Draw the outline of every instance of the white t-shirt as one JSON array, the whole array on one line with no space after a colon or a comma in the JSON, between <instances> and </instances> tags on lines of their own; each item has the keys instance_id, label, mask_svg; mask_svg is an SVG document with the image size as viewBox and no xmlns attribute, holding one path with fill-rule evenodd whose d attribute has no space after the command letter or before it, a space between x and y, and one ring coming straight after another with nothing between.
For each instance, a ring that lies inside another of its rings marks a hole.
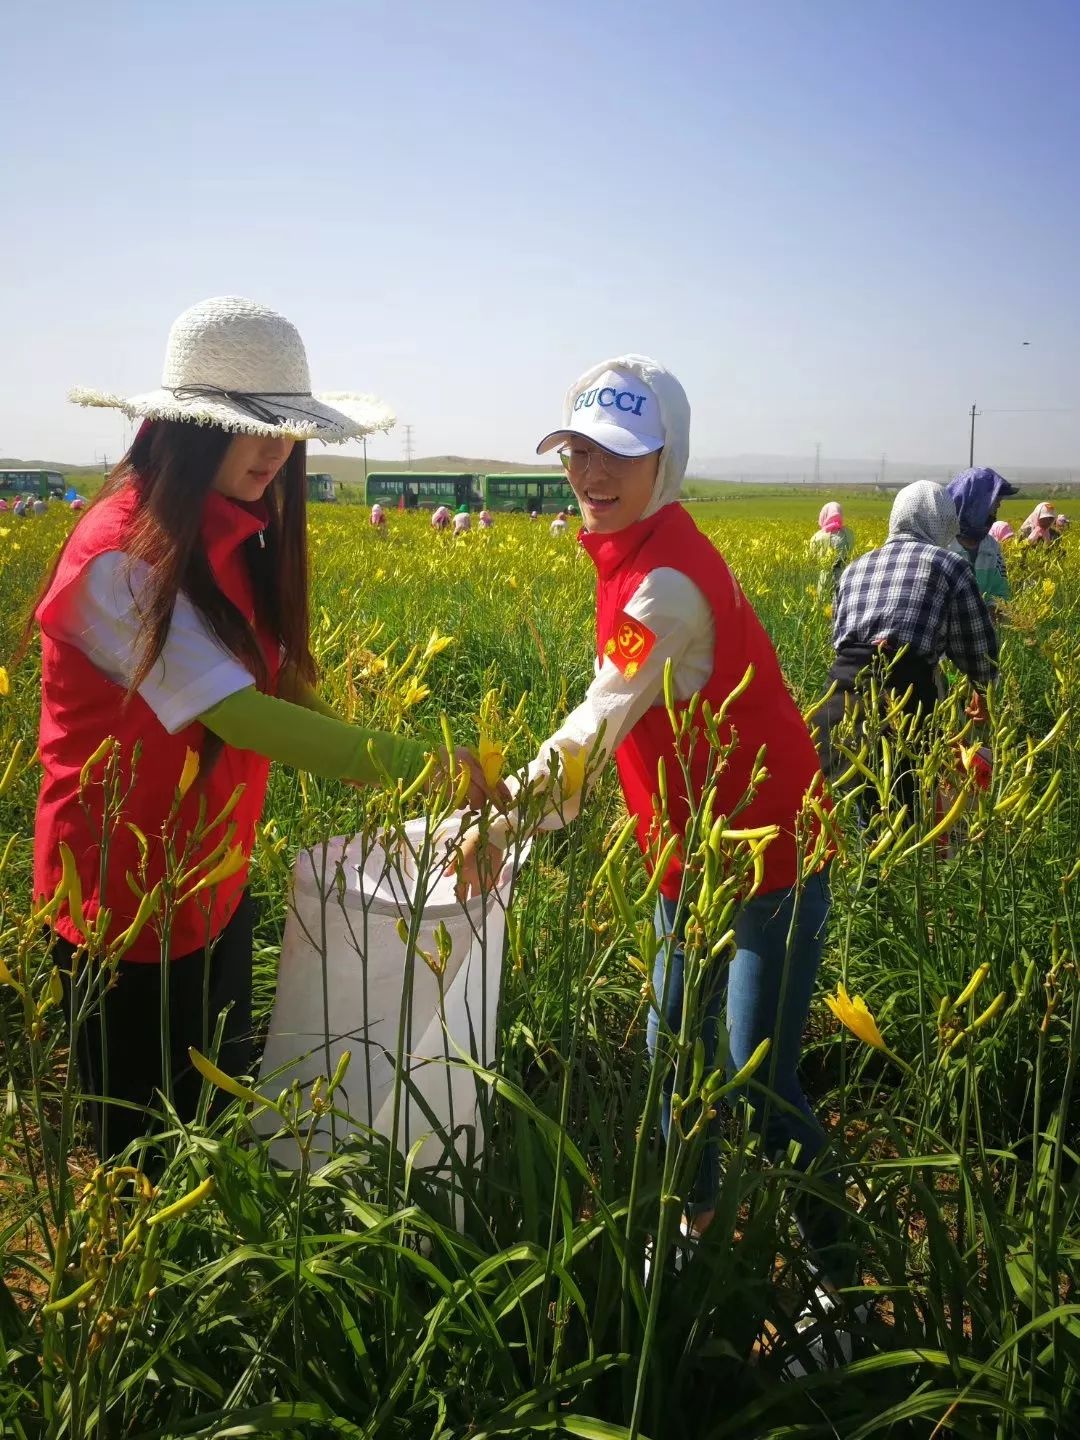
<instances>
[{"instance_id":1,"label":"white t-shirt","mask_svg":"<svg viewBox=\"0 0 1080 1440\"><path fill-rule=\"evenodd\" d=\"M75 646L110 679L126 688L135 669L143 628L139 604L150 575L149 565L117 550L100 553L60 595L49 616L48 629L54 637ZM187 597L179 592L162 654L137 690L169 735L177 733L212 706L255 682L252 673L218 640Z\"/></svg>"},{"instance_id":2,"label":"white t-shirt","mask_svg":"<svg viewBox=\"0 0 1080 1440\"><path fill-rule=\"evenodd\" d=\"M711 609L704 595L688 577L673 568L661 567L647 574L624 608L629 616L641 622L656 638L652 649L638 671L630 679L607 657L596 663L595 676L582 701L543 744L523 779L508 778L507 787L514 795L525 781L543 783L556 767L555 750L563 747L595 756L588 770L591 780L641 717L654 705L663 704L663 679L667 660L672 660L675 697L684 702L703 689L714 667L715 629ZM539 828L555 830L578 815L580 792L560 805L553 798ZM496 820L490 828L492 840L505 843L508 826Z\"/></svg>"}]
</instances>

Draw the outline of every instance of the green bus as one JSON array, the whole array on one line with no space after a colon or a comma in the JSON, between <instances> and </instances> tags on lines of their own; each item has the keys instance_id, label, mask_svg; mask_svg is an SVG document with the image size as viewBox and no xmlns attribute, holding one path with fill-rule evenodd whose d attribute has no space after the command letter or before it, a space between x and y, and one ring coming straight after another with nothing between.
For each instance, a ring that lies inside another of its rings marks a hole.
<instances>
[{"instance_id":1,"label":"green bus","mask_svg":"<svg viewBox=\"0 0 1080 1440\"><path fill-rule=\"evenodd\" d=\"M380 503L385 509L400 508L403 497L405 509L434 509L444 505L451 509L456 509L463 505L478 509L483 502L483 496L478 475L466 473L399 471L395 472L372 472L368 474L365 485L365 500L367 504Z\"/></svg>"},{"instance_id":2,"label":"green bus","mask_svg":"<svg viewBox=\"0 0 1080 1440\"><path fill-rule=\"evenodd\" d=\"M336 486L332 475L328 473L316 473L308 472L307 477L307 498L309 502L336 502L337 498Z\"/></svg>"},{"instance_id":3,"label":"green bus","mask_svg":"<svg viewBox=\"0 0 1080 1440\"><path fill-rule=\"evenodd\" d=\"M42 469L0 469L0 495L24 495L29 494L45 500L63 498L67 488L65 477L61 472Z\"/></svg>"},{"instance_id":4,"label":"green bus","mask_svg":"<svg viewBox=\"0 0 1080 1440\"><path fill-rule=\"evenodd\" d=\"M484 506L491 511L508 511L550 513L565 511L576 505L576 498L564 471L539 473L499 474L485 475L483 483Z\"/></svg>"}]
</instances>

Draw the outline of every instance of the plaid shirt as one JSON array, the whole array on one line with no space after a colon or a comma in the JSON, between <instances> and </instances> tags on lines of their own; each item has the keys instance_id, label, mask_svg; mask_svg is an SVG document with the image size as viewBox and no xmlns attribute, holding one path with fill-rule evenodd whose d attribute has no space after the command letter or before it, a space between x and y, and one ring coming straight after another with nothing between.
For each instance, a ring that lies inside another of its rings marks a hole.
<instances>
[{"instance_id":1,"label":"plaid shirt","mask_svg":"<svg viewBox=\"0 0 1080 1440\"><path fill-rule=\"evenodd\" d=\"M944 654L981 689L997 677L998 641L990 616L979 591L970 561L940 547L900 537L859 558L842 573L837 594L833 634L834 649L839 653L849 646L887 647L894 651L906 645L910 653L935 665Z\"/></svg>"}]
</instances>

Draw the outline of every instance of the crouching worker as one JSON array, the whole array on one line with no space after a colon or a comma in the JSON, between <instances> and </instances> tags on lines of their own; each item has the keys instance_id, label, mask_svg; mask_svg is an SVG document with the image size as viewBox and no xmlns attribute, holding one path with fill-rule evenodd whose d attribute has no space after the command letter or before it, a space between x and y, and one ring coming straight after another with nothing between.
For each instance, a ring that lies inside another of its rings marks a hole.
<instances>
[{"instance_id":1,"label":"crouching worker","mask_svg":"<svg viewBox=\"0 0 1080 1440\"><path fill-rule=\"evenodd\" d=\"M886 544L854 561L842 574L837 594L833 632L835 659L829 674L832 688L815 715L823 773L832 781L850 765L834 734L845 720L859 734L867 717L877 726L891 725L886 715L898 707L906 718L904 751L892 757L891 800L906 810L909 824L916 818L916 763L926 741L932 714L944 687L938 662L946 655L974 686L967 713L980 722L987 718L983 694L997 674L998 640L971 562L950 550L961 525L951 492L931 481L918 481L901 489L893 502ZM870 714L874 678L881 680L877 695L878 716ZM884 673L874 677L875 665Z\"/></svg>"},{"instance_id":2,"label":"crouching worker","mask_svg":"<svg viewBox=\"0 0 1080 1440\"><path fill-rule=\"evenodd\" d=\"M253 909L246 882L271 761L361 786L411 782L427 767L427 746L397 735L367 731L339 719L316 697L309 628L305 438L336 442L386 426L390 413L362 397L335 397L333 408L312 395L301 337L285 318L248 300L228 298L202 302L179 317L170 333L162 388L127 400L95 392L72 392L79 403L117 407L143 421L132 446L72 531L35 608L42 653L40 755L44 773L35 820L34 896L40 906L63 890L64 900L50 911L54 959L65 979L83 1090L105 1102L91 1106L96 1143L103 1159L144 1134L157 1091L165 1092L183 1121L194 1117L200 1087L187 1048L207 1050L224 1015L218 1064L233 1076L250 1070ZM88 1014L75 1014L99 965L88 966L77 952L105 909L103 949L123 950L114 979ZM134 935L141 898L165 881L170 850L187 879L186 895L174 895L167 934L162 903ZM485 800L477 763L473 799ZM217 878L195 891L191 875ZM441 754L432 770L446 773L450 758ZM224 811L228 821L207 828Z\"/></svg>"},{"instance_id":3,"label":"crouching worker","mask_svg":"<svg viewBox=\"0 0 1080 1440\"><path fill-rule=\"evenodd\" d=\"M556 770L555 753L615 757L623 792L645 854L655 853L654 819L660 761L665 764L672 831L682 834L690 813L663 693L665 662L672 661L675 696L682 707L697 693L717 712L752 664L754 678L731 707L725 731L739 743L717 778L716 816L737 811L763 745L768 773L734 823L741 826L777 825L780 832L765 852L765 883L736 912L734 958L722 963L702 1013L707 1069L715 1056L718 1017L726 997L730 1073L743 1066L766 1037L772 1041L769 1080L783 1108L754 1093L755 1117L766 1124L765 1147L773 1155L798 1142L800 1167L810 1166L826 1139L801 1086L798 1069L802 1040L822 950L829 905L828 873L822 868L796 893L801 861L796 822L819 768L811 737L785 684L772 644L720 554L677 501L688 457L690 408L682 386L664 367L641 356L623 356L593 367L565 396L563 425L540 441L538 454L558 447L586 525L583 545L597 569L596 675L582 702L547 741L528 771L534 785ZM683 953L679 899L683 870L677 853L664 870L655 920L662 943L652 981L659 1008L650 1014L647 1039L651 1056L680 1030L683 1000ZM716 1140L710 1139L688 1197L686 1230L700 1235L712 1220L719 1181ZM841 1200L805 1206L806 1231L821 1255L835 1244ZM475 829L465 840L460 867L462 893L477 889L496 857L481 854L481 836ZM711 747L701 738L691 758L692 780L700 796L710 765ZM487 832L502 847L515 829L516 811ZM577 807L573 800L542 822L553 829ZM668 1075L662 1121L666 1137L669 1128L671 1081Z\"/></svg>"}]
</instances>

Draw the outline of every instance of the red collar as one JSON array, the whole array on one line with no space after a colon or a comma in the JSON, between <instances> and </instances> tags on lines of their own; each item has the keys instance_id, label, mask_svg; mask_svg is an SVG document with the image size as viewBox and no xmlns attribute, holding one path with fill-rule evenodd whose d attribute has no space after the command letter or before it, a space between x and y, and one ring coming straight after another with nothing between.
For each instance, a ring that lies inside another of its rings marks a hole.
<instances>
[{"instance_id":1,"label":"red collar","mask_svg":"<svg viewBox=\"0 0 1080 1440\"><path fill-rule=\"evenodd\" d=\"M265 503L261 501L250 504L231 500L212 488L207 494L204 502L201 525L202 540L212 569L216 571L222 562L246 541L266 528L269 518Z\"/></svg>"},{"instance_id":2,"label":"red collar","mask_svg":"<svg viewBox=\"0 0 1080 1440\"><path fill-rule=\"evenodd\" d=\"M620 530L607 534L588 533L580 538L580 543L594 561L600 580L608 580L633 557L645 542L662 526L672 519L678 506L672 504L665 506L654 514Z\"/></svg>"}]
</instances>

